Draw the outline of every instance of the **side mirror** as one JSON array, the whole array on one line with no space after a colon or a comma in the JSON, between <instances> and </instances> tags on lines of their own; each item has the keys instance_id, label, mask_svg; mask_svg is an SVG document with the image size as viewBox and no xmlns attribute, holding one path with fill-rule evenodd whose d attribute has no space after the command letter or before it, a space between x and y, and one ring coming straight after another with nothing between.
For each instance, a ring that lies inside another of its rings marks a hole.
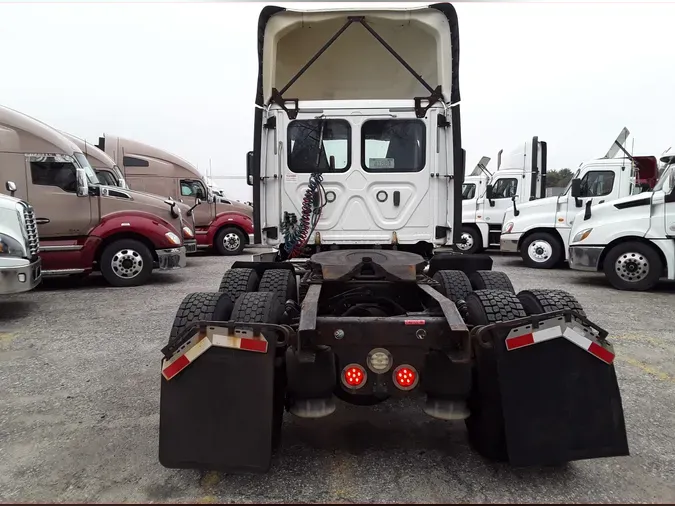
<instances>
[{"instance_id":1,"label":"side mirror","mask_svg":"<svg viewBox=\"0 0 675 506\"><path fill-rule=\"evenodd\" d=\"M76 193L78 197L87 197L89 194L89 190L87 176L84 168L76 168L76 184L77 186Z\"/></svg>"},{"instance_id":2,"label":"side mirror","mask_svg":"<svg viewBox=\"0 0 675 506\"><path fill-rule=\"evenodd\" d=\"M17 187L14 181L6 181L6 190L11 193L9 194L14 197L14 193L17 191Z\"/></svg>"},{"instance_id":3,"label":"side mirror","mask_svg":"<svg viewBox=\"0 0 675 506\"><path fill-rule=\"evenodd\" d=\"M490 206L494 206L493 195L493 185L491 184L487 184L486 187L486 192L485 194Z\"/></svg>"},{"instance_id":4,"label":"side mirror","mask_svg":"<svg viewBox=\"0 0 675 506\"><path fill-rule=\"evenodd\" d=\"M577 178L573 179L572 178L570 191L571 195L575 200L575 207L582 207L582 202L578 199L581 195L581 180Z\"/></svg>"},{"instance_id":5,"label":"side mirror","mask_svg":"<svg viewBox=\"0 0 675 506\"><path fill-rule=\"evenodd\" d=\"M331 155L329 158L329 170L332 172L336 171L335 170L335 159L334 155Z\"/></svg>"},{"instance_id":6,"label":"side mirror","mask_svg":"<svg viewBox=\"0 0 675 506\"><path fill-rule=\"evenodd\" d=\"M253 151L249 151L247 154L246 159L247 183L249 186L253 186L253 155L254 155Z\"/></svg>"},{"instance_id":7,"label":"side mirror","mask_svg":"<svg viewBox=\"0 0 675 506\"><path fill-rule=\"evenodd\" d=\"M124 189L128 189L130 187L128 187L126 182L124 178L120 178L119 181L119 186Z\"/></svg>"}]
</instances>

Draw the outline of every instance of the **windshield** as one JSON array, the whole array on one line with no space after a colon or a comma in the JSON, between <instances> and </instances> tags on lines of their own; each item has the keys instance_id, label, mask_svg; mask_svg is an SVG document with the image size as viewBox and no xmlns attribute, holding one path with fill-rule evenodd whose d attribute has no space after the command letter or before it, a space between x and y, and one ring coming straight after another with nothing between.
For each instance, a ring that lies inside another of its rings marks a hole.
<instances>
[{"instance_id":1,"label":"windshield","mask_svg":"<svg viewBox=\"0 0 675 506\"><path fill-rule=\"evenodd\" d=\"M578 178L578 177L580 173L580 169L578 169L569 181L562 195L567 195L571 187L572 181L574 179Z\"/></svg>"},{"instance_id":2,"label":"windshield","mask_svg":"<svg viewBox=\"0 0 675 506\"><path fill-rule=\"evenodd\" d=\"M653 190L654 192L662 190L664 186L668 180L675 167L675 163L671 163L665 167L660 177L658 182L655 186Z\"/></svg>"},{"instance_id":3,"label":"windshield","mask_svg":"<svg viewBox=\"0 0 675 506\"><path fill-rule=\"evenodd\" d=\"M80 168L84 168L86 173L89 184L101 184L93 168L92 168L84 154L80 153L74 153L74 157L76 161Z\"/></svg>"}]
</instances>

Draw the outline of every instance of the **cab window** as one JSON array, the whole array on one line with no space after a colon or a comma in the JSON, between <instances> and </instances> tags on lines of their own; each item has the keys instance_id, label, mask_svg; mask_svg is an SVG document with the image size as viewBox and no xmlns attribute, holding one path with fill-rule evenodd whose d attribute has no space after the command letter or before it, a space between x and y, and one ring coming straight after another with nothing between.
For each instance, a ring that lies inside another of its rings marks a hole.
<instances>
[{"instance_id":1,"label":"cab window","mask_svg":"<svg viewBox=\"0 0 675 506\"><path fill-rule=\"evenodd\" d=\"M394 173L399 172L419 172L424 168L426 153L426 126L422 120L368 120L363 125L361 130L362 166L365 171Z\"/></svg>"},{"instance_id":2,"label":"cab window","mask_svg":"<svg viewBox=\"0 0 675 506\"><path fill-rule=\"evenodd\" d=\"M60 187L63 191L75 193L77 191L76 168L72 162L58 161L51 157L43 157L41 161L31 160L30 164L32 183L35 185Z\"/></svg>"},{"instance_id":3,"label":"cab window","mask_svg":"<svg viewBox=\"0 0 675 506\"><path fill-rule=\"evenodd\" d=\"M332 155L335 160L335 172L346 172L351 166L351 128L349 122L345 120L329 119L315 120L296 120L291 122L288 127L288 142L289 146L287 163L290 170L296 173L330 172L329 160Z\"/></svg>"},{"instance_id":4,"label":"cab window","mask_svg":"<svg viewBox=\"0 0 675 506\"><path fill-rule=\"evenodd\" d=\"M181 180L180 184L181 190L181 196L192 197L203 199L207 198L206 197L206 192L204 187L202 183L198 181Z\"/></svg>"},{"instance_id":5,"label":"cab window","mask_svg":"<svg viewBox=\"0 0 675 506\"><path fill-rule=\"evenodd\" d=\"M517 195L517 190L518 180L515 178L502 178L497 180L493 186L492 197L494 199L506 198L510 198Z\"/></svg>"},{"instance_id":6,"label":"cab window","mask_svg":"<svg viewBox=\"0 0 675 506\"><path fill-rule=\"evenodd\" d=\"M463 200L468 199L470 199L474 198L476 191L476 185L472 183L466 183L462 185L462 198Z\"/></svg>"},{"instance_id":7,"label":"cab window","mask_svg":"<svg viewBox=\"0 0 675 506\"><path fill-rule=\"evenodd\" d=\"M118 186L118 182L110 172L101 170L96 172L97 176L100 182L105 185L110 186Z\"/></svg>"},{"instance_id":8,"label":"cab window","mask_svg":"<svg viewBox=\"0 0 675 506\"><path fill-rule=\"evenodd\" d=\"M597 197L609 195L612 192L615 175L614 171L590 171L581 179L581 197Z\"/></svg>"}]
</instances>

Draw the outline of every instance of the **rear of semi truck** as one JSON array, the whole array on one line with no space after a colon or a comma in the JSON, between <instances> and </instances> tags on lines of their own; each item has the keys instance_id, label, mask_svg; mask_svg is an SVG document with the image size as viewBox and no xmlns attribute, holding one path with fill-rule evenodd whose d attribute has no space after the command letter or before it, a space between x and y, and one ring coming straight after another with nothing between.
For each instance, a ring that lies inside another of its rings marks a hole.
<instances>
[{"instance_id":1,"label":"rear of semi truck","mask_svg":"<svg viewBox=\"0 0 675 506\"><path fill-rule=\"evenodd\" d=\"M483 456L517 465L558 464L569 460L628 455L622 405L606 331L589 321L576 298L561 290L523 290L517 294L506 274L494 271L489 256L435 252L434 246L453 242L460 231L464 153L461 146L459 96L459 38L457 16L451 4L434 4L424 8L308 11L292 11L279 7L264 7L258 25L259 72L256 99L254 150L247 155L248 180L253 187L256 241L275 248L246 262L236 262L222 276L218 292L189 293L181 302L162 358L159 459L165 467L213 469L229 472L267 472L274 448L280 443L284 412L320 423L343 403L368 406L407 396L429 416L445 420L464 420L471 445Z\"/></svg>"}]
</instances>

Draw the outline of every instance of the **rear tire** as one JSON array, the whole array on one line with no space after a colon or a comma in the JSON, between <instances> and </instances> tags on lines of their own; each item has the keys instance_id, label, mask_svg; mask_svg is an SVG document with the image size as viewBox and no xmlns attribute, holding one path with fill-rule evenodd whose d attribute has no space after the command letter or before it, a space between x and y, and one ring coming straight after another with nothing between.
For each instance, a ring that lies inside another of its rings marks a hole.
<instances>
[{"instance_id":1,"label":"rear tire","mask_svg":"<svg viewBox=\"0 0 675 506\"><path fill-rule=\"evenodd\" d=\"M196 321L228 321L234 307L228 295L224 293L214 293L200 292L198 293L191 293L185 296L178 309L170 332L169 344L173 343L184 329L190 324Z\"/></svg>"},{"instance_id":2,"label":"rear tire","mask_svg":"<svg viewBox=\"0 0 675 506\"><path fill-rule=\"evenodd\" d=\"M488 352L482 353L477 342L473 338L472 343L476 359L473 374L472 388L468 401L470 416L465 420L470 444L480 454L486 458L497 461L508 461L504 420L498 381L495 377L496 364L494 355ZM490 290L479 290L468 295L467 300L468 314L467 323L475 326L513 320L527 316L517 296L507 292Z\"/></svg>"},{"instance_id":3,"label":"rear tire","mask_svg":"<svg viewBox=\"0 0 675 506\"><path fill-rule=\"evenodd\" d=\"M585 318L586 314L578 300L571 294L563 290L555 289L534 289L532 290L524 290L518 293L517 297L521 303L527 315L536 315L561 310L572 310Z\"/></svg>"},{"instance_id":4,"label":"rear tire","mask_svg":"<svg viewBox=\"0 0 675 506\"><path fill-rule=\"evenodd\" d=\"M635 241L617 244L606 255L604 261L604 271L608 280L613 287L620 290L646 291L651 289L658 283L663 271L663 263L658 253L650 246L640 242Z\"/></svg>"},{"instance_id":5,"label":"rear tire","mask_svg":"<svg viewBox=\"0 0 675 506\"><path fill-rule=\"evenodd\" d=\"M144 285L149 279L153 269L153 258L150 249L142 242L132 239L119 239L106 246L101 255L99 266L101 274L110 285L117 287L127 287Z\"/></svg>"},{"instance_id":6,"label":"rear tire","mask_svg":"<svg viewBox=\"0 0 675 506\"><path fill-rule=\"evenodd\" d=\"M515 295L515 290L510 280L506 274L500 271L476 271L470 275L470 280L474 290L501 290Z\"/></svg>"},{"instance_id":7,"label":"rear tire","mask_svg":"<svg viewBox=\"0 0 675 506\"><path fill-rule=\"evenodd\" d=\"M264 272L258 287L258 291L263 292L272 292L276 294L279 302L284 306L287 300L297 301L297 284L294 272L288 269L269 269Z\"/></svg>"},{"instance_id":8,"label":"rear tire","mask_svg":"<svg viewBox=\"0 0 675 506\"><path fill-rule=\"evenodd\" d=\"M543 232L538 232L527 237L523 242L520 248L521 256L525 265L531 268L550 269L559 265L564 255L563 247L559 240L551 234Z\"/></svg>"},{"instance_id":9,"label":"rear tire","mask_svg":"<svg viewBox=\"0 0 675 506\"><path fill-rule=\"evenodd\" d=\"M463 225L461 228L461 241L453 245L457 252L469 254L477 253L483 250L483 246L482 237L477 228Z\"/></svg>"},{"instance_id":10,"label":"rear tire","mask_svg":"<svg viewBox=\"0 0 675 506\"><path fill-rule=\"evenodd\" d=\"M440 283L439 292L451 300L456 303L461 300L465 301L468 294L473 291L472 286L468 277L464 272L456 270L442 270L436 272L432 278Z\"/></svg>"},{"instance_id":11,"label":"rear tire","mask_svg":"<svg viewBox=\"0 0 675 506\"><path fill-rule=\"evenodd\" d=\"M255 292L251 293L243 293L237 300L232 311L231 320L239 322L262 323L270 323L275 324L280 322L284 308L279 302L277 294L272 292ZM274 391L273 412L272 443L273 449L279 445L281 436L281 429L286 396L286 378L285 349L278 347L275 341L276 335L272 335L269 344L275 351Z\"/></svg>"},{"instance_id":12,"label":"rear tire","mask_svg":"<svg viewBox=\"0 0 675 506\"><path fill-rule=\"evenodd\" d=\"M226 271L222 278L218 291L228 294L233 304L235 303L239 296L243 293L257 291L259 283L259 278L257 273L254 269L248 268L237 268Z\"/></svg>"},{"instance_id":13,"label":"rear tire","mask_svg":"<svg viewBox=\"0 0 675 506\"><path fill-rule=\"evenodd\" d=\"M242 231L234 227L224 227L218 231L215 238L214 245L216 250L220 255L227 256L239 255L243 251L246 241L246 239Z\"/></svg>"}]
</instances>

